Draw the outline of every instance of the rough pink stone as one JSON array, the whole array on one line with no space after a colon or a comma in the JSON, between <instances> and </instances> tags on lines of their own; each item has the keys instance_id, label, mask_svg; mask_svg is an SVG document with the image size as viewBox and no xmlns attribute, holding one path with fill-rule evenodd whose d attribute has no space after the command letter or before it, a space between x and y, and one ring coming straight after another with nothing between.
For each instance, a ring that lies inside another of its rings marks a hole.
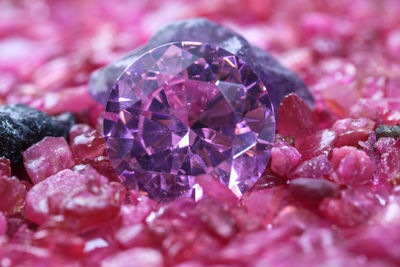
<instances>
[{"instance_id":1,"label":"rough pink stone","mask_svg":"<svg viewBox=\"0 0 400 267\"><path fill-rule=\"evenodd\" d=\"M241 207L233 209L230 211L234 219L236 220L237 226L239 228L240 232L250 232L257 231L261 230L265 228L262 218L254 214L249 214L246 209L245 207L241 206Z\"/></svg>"},{"instance_id":2,"label":"rough pink stone","mask_svg":"<svg viewBox=\"0 0 400 267\"><path fill-rule=\"evenodd\" d=\"M7 219L5 215L0 210L0 236L5 235L7 232Z\"/></svg>"},{"instance_id":3,"label":"rough pink stone","mask_svg":"<svg viewBox=\"0 0 400 267\"><path fill-rule=\"evenodd\" d=\"M400 30L393 30L388 36L386 42L387 47L389 52L394 56L400 58Z\"/></svg>"},{"instance_id":4,"label":"rough pink stone","mask_svg":"<svg viewBox=\"0 0 400 267\"><path fill-rule=\"evenodd\" d=\"M110 266L114 266L125 267L132 266L133 262L135 267L150 267L148 266L156 267L160 267L164 266L163 262L163 258L162 254L158 251L150 248L133 248L125 251L120 252L107 258L100 263L102 267Z\"/></svg>"},{"instance_id":5,"label":"rough pink stone","mask_svg":"<svg viewBox=\"0 0 400 267\"><path fill-rule=\"evenodd\" d=\"M349 113L350 117L355 118L366 118L372 120L376 122L380 122L381 118L380 116L380 112L378 108L377 101L372 99L368 99L362 98L355 104L351 107Z\"/></svg>"},{"instance_id":6,"label":"rough pink stone","mask_svg":"<svg viewBox=\"0 0 400 267\"><path fill-rule=\"evenodd\" d=\"M72 68L73 70L73 65L71 61L70 61L68 57L57 57L57 58L50 60L36 69L32 75L33 83L43 90L47 90L51 91L60 90L60 85L64 84L72 78L73 73Z\"/></svg>"},{"instance_id":7,"label":"rough pink stone","mask_svg":"<svg viewBox=\"0 0 400 267\"><path fill-rule=\"evenodd\" d=\"M302 16L302 19L300 23L303 31L309 38L314 36L321 35L331 35L334 29L333 20L334 22L334 17L329 14L320 12L311 12Z\"/></svg>"},{"instance_id":8,"label":"rough pink stone","mask_svg":"<svg viewBox=\"0 0 400 267\"><path fill-rule=\"evenodd\" d=\"M6 177L2 176L4 177L0 177L0 210L6 214L12 214L21 211L23 206L25 203L25 197L27 189L25 185L21 181L15 177Z\"/></svg>"},{"instance_id":9,"label":"rough pink stone","mask_svg":"<svg viewBox=\"0 0 400 267\"><path fill-rule=\"evenodd\" d=\"M281 209L275 218L273 222L273 226L283 229L286 231L293 231L291 232L303 231L307 229L311 229L311 227L319 227L323 224L315 213L307 209L301 207L297 207L293 205L287 205ZM285 240L282 241L285 242Z\"/></svg>"},{"instance_id":10,"label":"rough pink stone","mask_svg":"<svg viewBox=\"0 0 400 267\"><path fill-rule=\"evenodd\" d=\"M307 230L296 240L288 241L284 241L265 250L258 257L254 257L254 266L276 266L278 265L287 267L300 265L307 266L327 266L332 264L340 266L344 266L348 265L355 266L359 266L359 259L354 255L349 253L344 249L340 247L340 243L336 240L334 232L329 229L320 227L313 229ZM308 249L308 253L305 253L303 249L305 245ZM384 266L386 265L379 264L379 260L376 266ZM374 267L374 263L371 260L370 264Z\"/></svg>"},{"instance_id":11,"label":"rough pink stone","mask_svg":"<svg viewBox=\"0 0 400 267\"><path fill-rule=\"evenodd\" d=\"M382 259L393 262L393 263L400 264L400 258L398 254L398 245L400 241L398 237L398 232L397 228L393 227L384 227L380 226L371 227L362 229L350 238L347 243L347 248L351 253L359 254L368 255L368 260L370 261ZM391 266L388 263L387 266Z\"/></svg>"},{"instance_id":12,"label":"rough pink stone","mask_svg":"<svg viewBox=\"0 0 400 267\"><path fill-rule=\"evenodd\" d=\"M109 182L108 181L107 177L104 176L98 172L97 171L96 169L89 165L85 165L79 164L81 165L76 165L72 170L77 173L83 175L89 180L99 181L103 183Z\"/></svg>"},{"instance_id":13,"label":"rough pink stone","mask_svg":"<svg viewBox=\"0 0 400 267\"><path fill-rule=\"evenodd\" d=\"M14 32L13 36L6 36L7 38L2 39L1 46L2 51L9 51L6 53L2 53L0 60L0 67L16 72L22 74L28 70L35 69L55 52L52 42L46 42L43 40L36 40L28 38L18 37Z\"/></svg>"},{"instance_id":14,"label":"rough pink stone","mask_svg":"<svg viewBox=\"0 0 400 267\"><path fill-rule=\"evenodd\" d=\"M49 93L44 96L43 104L43 108L47 113L52 114L58 114L69 111L75 113L82 111L86 107L90 106L94 102L90 96L86 86L78 86L80 87L69 88L65 89L60 92Z\"/></svg>"},{"instance_id":15,"label":"rough pink stone","mask_svg":"<svg viewBox=\"0 0 400 267\"><path fill-rule=\"evenodd\" d=\"M387 125L399 125L400 123L400 111L396 110L388 110L388 111L384 113L382 117L383 117L383 123Z\"/></svg>"},{"instance_id":16,"label":"rough pink stone","mask_svg":"<svg viewBox=\"0 0 400 267\"><path fill-rule=\"evenodd\" d=\"M363 82L362 87L362 95L363 97L376 102L377 103L381 97L383 91L386 86L387 80L385 76L372 74L367 76L366 76ZM360 117L364 117L366 116L362 116Z\"/></svg>"},{"instance_id":17,"label":"rough pink stone","mask_svg":"<svg viewBox=\"0 0 400 267\"><path fill-rule=\"evenodd\" d=\"M398 146L398 140L394 139L396 138L388 137L381 137L373 144L374 146L381 155L383 155L390 152Z\"/></svg>"},{"instance_id":18,"label":"rough pink stone","mask_svg":"<svg viewBox=\"0 0 400 267\"><path fill-rule=\"evenodd\" d=\"M72 170L67 169L61 171L54 175L49 177L33 186L26 196L26 214L29 219L34 222L38 224L45 223L49 216L49 209L48 198L57 195L57 197L62 199L73 192L86 184L88 178L81 174L72 171Z\"/></svg>"},{"instance_id":19,"label":"rough pink stone","mask_svg":"<svg viewBox=\"0 0 400 267\"><path fill-rule=\"evenodd\" d=\"M326 74L319 85L322 90L322 95L328 106L332 111L341 117L346 117L350 107L360 99L361 95L356 88L357 84L357 69L354 64L346 60L335 58L325 60L320 63L321 70Z\"/></svg>"},{"instance_id":20,"label":"rough pink stone","mask_svg":"<svg viewBox=\"0 0 400 267\"><path fill-rule=\"evenodd\" d=\"M121 200L125 189L123 185L119 183L112 182L109 184L96 180L89 180L86 185L76 189L62 199L58 208L60 213L64 216L64 221L61 223L67 227L76 230L84 230L110 222L119 215Z\"/></svg>"},{"instance_id":21,"label":"rough pink stone","mask_svg":"<svg viewBox=\"0 0 400 267\"><path fill-rule=\"evenodd\" d=\"M69 140L71 141L75 139L77 137L84 134L91 132L91 131L95 129L89 125L80 123L78 124L76 124L71 127L69 133Z\"/></svg>"},{"instance_id":22,"label":"rough pink stone","mask_svg":"<svg viewBox=\"0 0 400 267\"><path fill-rule=\"evenodd\" d=\"M196 205L195 211L200 220L205 226L204 228L208 230L212 235L217 237L220 241L227 242L236 236L238 232L238 227L236 221L230 213L229 209L217 200L204 198Z\"/></svg>"},{"instance_id":23,"label":"rough pink stone","mask_svg":"<svg viewBox=\"0 0 400 267\"><path fill-rule=\"evenodd\" d=\"M191 259L196 255L204 255L220 249L227 240L223 237L226 232L233 238L236 233L232 231L232 221L227 210L221 206L218 202L205 198L201 200L202 206L197 211L197 205L192 200L184 199L171 203L158 212L154 214L148 222L148 229L152 237L153 246L161 246L167 259L174 262L180 262ZM218 225L213 225L214 218L220 216L222 224ZM218 229L213 227L220 227L223 229ZM210 214L206 214L209 209ZM224 227L228 227L224 232ZM214 208L211 206L219 206Z\"/></svg>"},{"instance_id":24,"label":"rough pink stone","mask_svg":"<svg viewBox=\"0 0 400 267\"><path fill-rule=\"evenodd\" d=\"M369 222L370 217L380 209L381 203L377 196L369 188L360 188L358 189L347 189L341 192L338 198L327 198L322 201L319 208L320 212L323 214L333 222L339 226L350 227L356 226L360 224L364 224Z\"/></svg>"},{"instance_id":25,"label":"rough pink stone","mask_svg":"<svg viewBox=\"0 0 400 267\"><path fill-rule=\"evenodd\" d=\"M283 144L279 145L275 145L271 150L271 170L277 174L283 176L290 172L297 164L300 161L301 155L297 150L297 149L291 146L287 145L281 145Z\"/></svg>"},{"instance_id":26,"label":"rough pink stone","mask_svg":"<svg viewBox=\"0 0 400 267\"><path fill-rule=\"evenodd\" d=\"M378 150L380 154L378 166L377 165L380 176L380 179L384 181L390 181L396 185L399 181L400 169L400 142L392 138L386 137L382 137L384 138L379 138L375 144L375 148Z\"/></svg>"},{"instance_id":27,"label":"rough pink stone","mask_svg":"<svg viewBox=\"0 0 400 267\"><path fill-rule=\"evenodd\" d=\"M353 146L357 147L359 141L365 141L368 139L370 132L375 128L375 122L369 119L363 118L356 119L346 118L348 119L337 120L331 128L331 130L335 131L337 135L335 142L335 147L349 146Z\"/></svg>"},{"instance_id":28,"label":"rough pink stone","mask_svg":"<svg viewBox=\"0 0 400 267\"><path fill-rule=\"evenodd\" d=\"M33 108L35 108L42 111L44 109L43 107L44 103L43 105L42 93L41 93L39 88L32 84L18 84L14 90L8 94L8 95L5 102L7 104L25 104Z\"/></svg>"},{"instance_id":29,"label":"rough pink stone","mask_svg":"<svg viewBox=\"0 0 400 267\"><path fill-rule=\"evenodd\" d=\"M77 124L70 128L69 136L71 144L70 148L74 156L75 161L81 164L87 164L91 166L96 169L96 171L112 180L116 181L119 180L109 160L105 155L105 149L103 137L99 134L98 130L96 130L90 126L86 124Z\"/></svg>"},{"instance_id":30,"label":"rough pink stone","mask_svg":"<svg viewBox=\"0 0 400 267\"><path fill-rule=\"evenodd\" d=\"M120 228L115 234L115 238L119 245L124 248L140 247L144 247L149 246L151 245L149 232L148 231L143 224L134 224L136 225L132 225Z\"/></svg>"},{"instance_id":31,"label":"rough pink stone","mask_svg":"<svg viewBox=\"0 0 400 267\"><path fill-rule=\"evenodd\" d=\"M31 266L44 267L62 263L62 260L57 261L53 258L50 250L46 248L42 248L27 244L8 244L4 246L0 246L0 257L12 266Z\"/></svg>"},{"instance_id":32,"label":"rough pink stone","mask_svg":"<svg viewBox=\"0 0 400 267\"><path fill-rule=\"evenodd\" d=\"M0 158L0 177L3 176L10 177L11 175L11 171L10 162L9 160L4 158Z\"/></svg>"},{"instance_id":33,"label":"rough pink stone","mask_svg":"<svg viewBox=\"0 0 400 267\"><path fill-rule=\"evenodd\" d=\"M85 162L85 160L92 160L104 155L105 151L104 140L99 132L88 125L82 124L75 124L70 130L70 138L71 150L73 154L76 161L79 162Z\"/></svg>"},{"instance_id":34,"label":"rough pink stone","mask_svg":"<svg viewBox=\"0 0 400 267\"><path fill-rule=\"evenodd\" d=\"M309 160L303 162L294 170L287 175L291 179L300 177L307 178L321 178L325 177L327 178L333 171L333 166L326 155L320 155L318 156L313 158Z\"/></svg>"},{"instance_id":35,"label":"rough pink stone","mask_svg":"<svg viewBox=\"0 0 400 267\"><path fill-rule=\"evenodd\" d=\"M265 224L269 224L273 219L283 204L289 201L290 203L290 194L285 187L278 187L276 188L267 189L263 190L255 191L248 195L245 195L242 200L242 204L250 214L253 214L257 216L262 219Z\"/></svg>"},{"instance_id":36,"label":"rough pink stone","mask_svg":"<svg viewBox=\"0 0 400 267\"><path fill-rule=\"evenodd\" d=\"M50 248L53 253L61 253L69 257L81 257L84 255L85 241L84 239L68 232L64 232L59 230L40 230L35 233L32 237L32 243L39 247Z\"/></svg>"},{"instance_id":37,"label":"rough pink stone","mask_svg":"<svg viewBox=\"0 0 400 267\"><path fill-rule=\"evenodd\" d=\"M299 97L295 94L288 94L283 100L279 107L278 114L277 129L278 133L285 136L290 135L294 137L296 142L300 143L304 138L318 130L318 126L315 118L313 113L306 103Z\"/></svg>"},{"instance_id":38,"label":"rough pink stone","mask_svg":"<svg viewBox=\"0 0 400 267\"><path fill-rule=\"evenodd\" d=\"M331 130L321 130L309 136L299 145L298 149L301 155L303 160L308 160L317 156L322 155L328 156L330 155L336 139L336 133Z\"/></svg>"},{"instance_id":39,"label":"rough pink stone","mask_svg":"<svg viewBox=\"0 0 400 267\"><path fill-rule=\"evenodd\" d=\"M0 75L0 99L6 97L14 88L18 82L18 79L15 73L9 72L5 72Z\"/></svg>"},{"instance_id":40,"label":"rough pink stone","mask_svg":"<svg viewBox=\"0 0 400 267\"><path fill-rule=\"evenodd\" d=\"M340 184L353 185L361 184L371 182L373 177L373 164L369 156L365 152L353 147L344 146L340 148L334 148L332 157L332 161L335 171L333 177L336 182Z\"/></svg>"},{"instance_id":41,"label":"rough pink stone","mask_svg":"<svg viewBox=\"0 0 400 267\"><path fill-rule=\"evenodd\" d=\"M137 191L129 190L129 198L131 203L127 204L121 206L120 214L121 220L121 226L128 226L137 224L143 222L148 215L157 207L156 203L142 193Z\"/></svg>"},{"instance_id":42,"label":"rough pink stone","mask_svg":"<svg viewBox=\"0 0 400 267\"><path fill-rule=\"evenodd\" d=\"M246 266L254 262L260 262L260 266L269 266L269 264L264 265L261 262L266 259L270 259L274 254L279 252L282 249L287 252L286 258L294 252L293 250L286 250L288 244L292 244L297 241L290 238L294 236L303 237L302 233L318 225L315 215L303 209L299 209L292 206L288 206L279 213L280 221L276 225L272 225L271 229L267 230L263 230L247 234L232 241L220 252L215 254L216 262L223 260L225 262ZM286 266L292 266L290 263ZM310 241L309 245L313 245ZM275 266L276 264L271 265Z\"/></svg>"},{"instance_id":43,"label":"rough pink stone","mask_svg":"<svg viewBox=\"0 0 400 267\"><path fill-rule=\"evenodd\" d=\"M400 255L397 253L400 241L399 234L400 219L399 215L400 211L399 199L392 199L392 201L377 214L376 219L377 223L360 229L350 237L347 244L347 248L354 253L367 254L369 259L375 258L377 259L381 258L391 260L397 263L400 263Z\"/></svg>"},{"instance_id":44,"label":"rough pink stone","mask_svg":"<svg viewBox=\"0 0 400 267\"><path fill-rule=\"evenodd\" d=\"M24 163L25 168L32 182L36 184L50 176L55 174L62 170L67 169L72 167L75 163L73 159L71 151L66 140L62 137L45 137L42 141L32 146L23 153Z\"/></svg>"},{"instance_id":45,"label":"rough pink stone","mask_svg":"<svg viewBox=\"0 0 400 267\"><path fill-rule=\"evenodd\" d=\"M321 106L317 106L314 110L314 114L319 126L319 129L328 129L333 125L336 120L336 119L332 113L330 112L325 108Z\"/></svg>"},{"instance_id":46,"label":"rough pink stone","mask_svg":"<svg viewBox=\"0 0 400 267\"><path fill-rule=\"evenodd\" d=\"M385 92L386 97L390 99L394 99L392 101L394 100L394 102L398 102L398 101L400 97L400 90L398 90L400 86L400 77L396 77L389 80L386 85ZM396 106L391 108L393 108L397 110L399 110L400 106L399 104L396 104Z\"/></svg>"}]
</instances>

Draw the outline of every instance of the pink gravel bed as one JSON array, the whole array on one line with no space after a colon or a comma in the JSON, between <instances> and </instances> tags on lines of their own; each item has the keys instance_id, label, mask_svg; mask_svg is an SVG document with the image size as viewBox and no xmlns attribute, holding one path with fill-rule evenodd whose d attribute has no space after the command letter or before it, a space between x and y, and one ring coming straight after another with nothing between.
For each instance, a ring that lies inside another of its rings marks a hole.
<instances>
[{"instance_id":1,"label":"pink gravel bed","mask_svg":"<svg viewBox=\"0 0 400 267\"><path fill-rule=\"evenodd\" d=\"M400 0L345 0L341 1L295 0L168 1L46 0L2 0L0 4L0 104L23 103L53 115L68 111L75 114L77 124L71 128L68 142L62 137L48 137L23 152L24 163L11 166L8 160L0 158L0 266L178 266L183 267L218 266L400 266L400 141L397 135L376 138L375 129L383 124L393 126L400 123ZM89 96L86 85L90 72L107 64L140 45L161 25L174 20L200 16L219 22L243 34L250 42L271 52L286 66L300 75L315 98L315 108L311 109L295 95L286 96L279 109L276 140L267 169L255 185L240 200L225 186L205 175L197 181L204 190L204 196L198 203L184 197L169 203L156 203L143 193L127 189L120 183L108 161L102 137L102 107Z\"/></svg>"}]
</instances>

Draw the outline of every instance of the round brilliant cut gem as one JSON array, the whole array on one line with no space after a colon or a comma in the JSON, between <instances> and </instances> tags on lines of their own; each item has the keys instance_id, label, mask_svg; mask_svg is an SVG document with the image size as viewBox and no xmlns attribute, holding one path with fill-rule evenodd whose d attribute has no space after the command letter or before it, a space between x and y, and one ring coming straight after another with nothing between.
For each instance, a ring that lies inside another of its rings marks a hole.
<instances>
[{"instance_id":1,"label":"round brilliant cut gem","mask_svg":"<svg viewBox=\"0 0 400 267\"><path fill-rule=\"evenodd\" d=\"M147 52L130 65L118 79L113 87L107 103L104 124L105 141L109 158L121 180L129 187L148 192L149 196L155 199L168 200L184 195L200 198L203 190L196 182L198 175L210 175L228 187L235 195L240 196L250 188L262 174L267 164L275 132L275 123L274 114L267 90L259 78L249 66L237 56L213 45L195 42L175 42L158 47Z\"/></svg>"}]
</instances>

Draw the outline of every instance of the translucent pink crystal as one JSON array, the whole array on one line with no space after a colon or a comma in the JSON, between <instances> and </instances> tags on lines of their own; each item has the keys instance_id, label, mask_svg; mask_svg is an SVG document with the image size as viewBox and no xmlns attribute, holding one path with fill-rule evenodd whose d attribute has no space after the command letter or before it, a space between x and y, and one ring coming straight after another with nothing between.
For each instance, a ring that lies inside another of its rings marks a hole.
<instances>
[{"instance_id":1,"label":"translucent pink crystal","mask_svg":"<svg viewBox=\"0 0 400 267\"><path fill-rule=\"evenodd\" d=\"M389 181L395 184L399 183L400 167L400 142L392 138L381 138L376 142L374 147L378 150L380 155L378 165L377 167L380 175L380 179L383 181Z\"/></svg>"},{"instance_id":2,"label":"translucent pink crystal","mask_svg":"<svg viewBox=\"0 0 400 267\"><path fill-rule=\"evenodd\" d=\"M195 176L203 174L210 174L227 186L238 196L249 189L261 175L266 166L275 129L274 116L267 90L257 76L244 61L224 50L207 44L189 42L179 42L157 47L142 56L128 68L115 84L107 104L104 123L105 139L109 158L123 182L129 187L147 191L151 197L158 199L173 199L185 193L196 195L198 187L195 183Z\"/></svg>"},{"instance_id":3,"label":"translucent pink crystal","mask_svg":"<svg viewBox=\"0 0 400 267\"><path fill-rule=\"evenodd\" d=\"M392 199L388 205L378 212L374 219L378 222L377 223L360 229L355 234L350 237L347 248L354 253L362 253L367 255L371 259L386 259L400 264L400 258L397 252L396 248L399 243L399 214L400 208L399 203L399 199Z\"/></svg>"},{"instance_id":4,"label":"translucent pink crystal","mask_svg":"<svg viewBox=\"0 0 400 267\"><path fill-rule=\"evenodd\" d=\"M63 215L64 219L62 225L67 228L79 231L86 230L112 221L119 214L121 201L125 192L125 187L119 183L115 183L113 182L109 184L99 180L89 180L85 185L75 189L74 192L70 193L61 200L57 208L57 213ZM58 199L61 196L57 195Z\"/></svg>"},{"instance_id":5,"label":"translucent pink crystal","mask_svg":"<svg viewBox=\"0 0 400 267\"><path fill-rule=\"evenodd\" d=\"M299 146L298 149L301 155L303 160L308 160L317 156L322 155L328 156L330 155L336 139L336 133L331 130L322 130L308 136Z\"/></svg>"},{"instance_id":6,"label":"translucent pink crystal","mask_svg":"<svg viewBox=\"0 0 400 267\"><path fill-rule=\"evenodd\" d=\"M363 118L357 119L353 119L347 118L349 119L343 119L335 122L331 129L336 132L337 136L335 142L335 147L349 146L353 146L357 147L359 141L365 141L369 138L370 132L375 128L375 122L369 119Z\"/></svg>"},{"instance_id":7,"label":"translucent pink crystal","mask_svg":"<svg viewBox=\"0 0 400 267\"><path fill-rule=\"evenodd\" d=\"M122 226L128 226L137 224L143 222L146 218L152 211L156 209L156 204L151 199L139 192L134 191L134 192L130 191L130 199L134 198L133 203L126 204L121 206L120 214L119 215L121 218L121 222ZM134 194L136 196L131 196Z\"/></svg>"},{"instance_id":8,"label":"translucent pink crystal","mask_svg":"<svg viewBox=\"0 0 400 267\"><path fill-rule=\"evenodd\" d=\"M367 223L370 217L380 209L381 203L377 195L368 188L362 188L358 189L348 189L341 192L338 198L326 198L320 205L320 211L328 218L338 225L348 227Z\"/></svg>"},{"instance_id":9,"label":"translucent pink crystal","mask_svg":"<svg viewBox=\"0 0 400 267\"><path fill-rule=\"evenodd\" d=\"M287 189L283 187L279 187L275 188L267 189L264 190L256 191L249 195L245 195L242 201L243 205L245 206L248 213L253 214L261 218L266 225L270 223L284 204L286 202L290 201L290 195Z\"/></svg>"},{"instance_id":10,"label":"translucent pink crystal","mask_svg":"<svg viewBox=\"0 0 400 267\"><path fill-rule=\"evenodd\" d=\"M25 203L25 197L27 189L25 185L19 180L15 177L6 177L2 176L4 177L0 177L0 210L6 214L13 214L21 211Z\"/></svg>"},{"instance_id":11,"label":"translucent pink crystal","mask_svg":"<svg viewBox=\"0 0 400 267\"><path fill-rule=\"evenodd\" d=\"M389 52L391 52L391 54L397 57L400 57L400 30L395 30L391 32L388 35L386 41L387 42L386 44Z\"/></svg>"},{"instance_id":12,"label":"translucent pink crystal","mask_svg":"<svg viewBox=\"0 0 400 267\"><path fill-rule=\"evenodd\" d=\"M284 98L282 102L279 107L278 114L277 129L279 134L284 135L284 136L289 135L293 136L298 143L302 142L303 139L318 130L318 126L313 113L307 104L299 97L295 94L290 94Z\"/></svg>"},{"instance_id":13,"label":"translucent pink crystal","mask_svg":"<svg viewBox=\"0 0 400 267\"><path fill-rule=\"evenodd\" d=\"M353 63L338 59L329 59L321 62L321 69L328 74L321 82L320 86L322 90L322 95L328 106L338 117L347 117L351 106L355 104L360 99L361 95L357 88L357 80L356 76L357 70Z\"/></svg>"},{"instance_id":14,"label":"translucent pink crystal","mask_svg":"<svg viewBox=\"0 0 400 267\"><path fill-rule=\"evenodd\" d=\"M160 267L164 266L162 254L158 251L150 248L133 248L128 250L118 253L107 258L102 262L102 266L129 266L133 263L138 267L147 267L149 266Z\"/></svg>"},{"instance_id":15,"label":"translucent pink crystal","mask_svg":"<svg viewBox=\"0 0 400 267\"><path fill-rule=\"evenodd\" d=\"M3 213L3 212L0 211L0 237L6 234L7 232L7 219Z\"/></svg>"},{"instance_id":16,"label":"translucent pink crystal","mask_svg":"<svg viewBox=\"0 0 400 267\"><path fill-rule=\"evenodd\" d=\"M71 151L67 142L63 137L46 137L41 141L28 149L23 153L24 163L25 168L32 182L36 184L40 182L48 177L57 173L62 170L67 169L72 167L75 163L73 159Z\"/></svg>"},{"instance_id":17,"label":"translucent pink crystal","mask_svg":"<svg viewBox=\"0 0 400 267\"><path fill-rule=\"evenodd\" d=\"M290 178L297 178L301 177L306 178L319 178L328 177L333 171L333 166L326 155L320 155L318 156L313 158L309 160L303 162L294 170L287 176Z\"/></svg>"},{"instance_id":18,"label":"translucent pink crystal","mask_svg":"<svg viewBox=\"0 0 400 267\"><path fill-rule=\"evenodd\" d=\"M80 86L78 87L65 89L60 92L53 93L49 93L44 96L43 105L43 110L50 114L59 114L68 111L76 113L91 105L93 101L89 95L88 91L86 86Z\"/></svg>"},{"instance_id":19,"label":"translucent pink crystal","mask_svg":"<svg viewBox=\"0 0 400 267\"><path fill-rule=\"evenodd\" d=\"M46 248L42 248L35 246L31 245L15 244L7 244L7 245L0 247L0 254L4 260L4 257L10 265L18 266L31 265L42 267L48 266L56 262L52 255L50 250ZM58 263L62 262L62 260L59 260Z\"/></svg>"},{"instance_id":20,"label":"translucent pink crystal","mask_svg":"<svg viewBox=\"0 0 400 267\"><path fill-rule=\"evenodd\" d=\"M66 232L58 230L42 230L36 232L32 237L32 241L37 247L51 248L53 253L62 253L71 257L81 257L84 255L85 241L84 239L78 236L74 235L69 232Z\"/></svg>"},{"instance_id":21,"label":"translucent pink crystal","mask_svg":"<svg viewBox=\"0 0 400 267\"><path fill-rule=\"evenodd\" d=\"M288 145L279 144L274 146L271 150L271 170L277 174L283 176L284 176L290 172L297 164L300 160L301 156L297 149L293 147Z\"/></svg>"},{"instance_id":22,"label":"translucent pink crystal","mask_svg":"<svg viewBox=\"0 0 400 267\"><path fill-rule=\"evenodd\" d=\"M352 106L349 113L350 117L355 118L365 118L381 123L382 118L381 117L379 105L381 103L373 99L369 99L361 98L357 103Z\"/></svg>"},{"instance_id":23,"label":"translucent pink crystal","mask_svg":"<svg viewBox=\"0 0 400 267\"><path fill-rule=\"evenodd\" d=\"M81 174L72 171L72 170L67 169L61 171L54 175L49 177L33 186L32 188L28 193L26 199L26 213L28 218L34 222L40 224L44 223L48 219L50 211L48 201L50 197L57 197L58 199L62 199L82 186L84 186L89 178Z\"/></svg>"},{"instance_id":24,"label":"translucent pink crystal","mask_svg":"<svg viewBox=\"0 0 400 267\"><path fill-rule=\"evenodd\" d=\"M70 136L71 150L76 161L80 163L84 163L97 158L104 155L105 151L104 140L100 133L96 130L88 125L82 124L77 124L70 128L69 138Z\"/></svg>"},{"instance_id":25,"label":"translucent pink crystal","mask_svg":"<svg viewBox=\"0 0 400 267\"><path fill-rule=\"evenodd\" d=\"M369 156L363 151L357 149L353 147L343 146L345 147L337 148L333 149L332 161L335 171L333 176L335 181L340 184L355 185L365 183L372 182L373 174L373 164Z\"/></svg>"}]
</instances>

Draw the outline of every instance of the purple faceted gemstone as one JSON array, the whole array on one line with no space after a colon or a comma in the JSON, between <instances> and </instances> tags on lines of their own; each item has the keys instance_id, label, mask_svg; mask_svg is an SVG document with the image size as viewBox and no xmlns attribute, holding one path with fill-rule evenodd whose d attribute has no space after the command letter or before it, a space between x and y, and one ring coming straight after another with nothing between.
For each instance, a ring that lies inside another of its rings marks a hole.
<instances>
[{"instance_id":1,"label":"purple faceted gemstone","mask_svg":"<svg viewBox=\"0 0 400 267\"><path fill-rule=\"evenodd\" d=\"M257 75L243 60L225 50L206 43L192 42L175 42L155 48L141 56L127 68L114 85L107 103L104 124L104 132L107 150L110 160L122 181L129 187L148 192L151 198L162 200L171 200L184 194L200 199L203 189L195 182L198 175L210 175L231 189L239 197L252 186L262 174L267 164L274 139L275 123L273 108L267 90Z\"/></svg>"}]
</instances>

